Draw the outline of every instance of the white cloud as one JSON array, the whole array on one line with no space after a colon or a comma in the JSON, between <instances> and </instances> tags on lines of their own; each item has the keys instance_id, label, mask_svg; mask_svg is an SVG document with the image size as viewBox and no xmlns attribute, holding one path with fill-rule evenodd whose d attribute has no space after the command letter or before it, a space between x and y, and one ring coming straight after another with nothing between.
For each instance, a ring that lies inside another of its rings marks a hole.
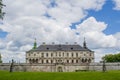
<instances>
[{"instance_id":1,"label":"white cloud","mask_svg":"<svg viewBox=\"0 0 120 80\"><path fill-rule=\"evenodd\" d=\"M58 5L54 7L50 7L51 0L36 0L38 1L32 0L13 0L15 1L9 0L5 0L4 2L6 5L5 9L4 9L6 13L4 21L4 25L0 25L0 28L4 31L8 32L8 34L6 38L0 40L0 44L4 44L6 46L0 46L0 47L4 62L6 62L14 58L19 61L20 60L23 62L25 59L25 51L29 50L32 46L34 41L34 38L37 37L37 41L39 45L43 42L52 43L52 42L59 43L64 43L66 42L73 43L75 42L82 43L84 35L87 39L87 42L90 48L96 48L94 47L100 48L113 47L116 45L117 39L118 38L113 35L106 35L102 32L107 28L107 24L103 22L98 21L93 17L86 19L85 18L88 14L88 10L94 10L96 11L101 10L105 2L105 0L91 0L93 1L87 0L55 0L55 3ZM70 27L73 23L81 21L83 19L85 19L81 24L77 25L77 29L71 29ZM50 17L43 16L47 13ZM81 34L77 35L76 36L76 32Z\"/></svg>"},{"instance_id":2,"label":"white cloud","mask_svg":"<svg viewBox=\"0 0 120 80\"><path fill-rule=\"evenodd\" d=\"M114 9L116 10L120 10L120 0L113 0L113 1L115 5Z\"/></svg>"},{"instance_id":3,"label":"white cloud","mask_svg":"<svg viewBox=\"0 0 120 80\"><path fill-rule=\"evenodd\" d=\"M86 37L88 41L88 44L91 45L92 48L99 48L112 47L116 46L116 42L117 42L115 37L112 35L106 35L102 32L107 28L107 24L103 23L105 22L95 21L97 20L93 17L91 17L87 19L77 26L77 32L81 34L80 35L83 37Z\"/></svg>"}]
</instances>

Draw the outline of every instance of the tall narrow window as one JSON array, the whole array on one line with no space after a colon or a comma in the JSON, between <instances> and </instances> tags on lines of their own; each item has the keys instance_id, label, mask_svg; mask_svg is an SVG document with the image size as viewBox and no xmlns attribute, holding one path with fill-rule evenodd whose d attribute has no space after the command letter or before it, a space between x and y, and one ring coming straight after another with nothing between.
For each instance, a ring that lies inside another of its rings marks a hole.
<instances>
[{"instance_id":1,"label":"tall narrow window","mask_svg":"<svg viewBox=\"0 0 120 80\"><path fill-rule=\"evenodd\" d=\"M72 52L72 56L73 58L73 54Z\"/></svg>"},{"instance_id":2,"label":"tall narrow window","mask_svg":"<svg viewBox=\"0 0 120 80\"><path fill-rule=\"evenodd\" d=\"M53 63L53 60L51 60L51 63Z\"/></svg>"},{"instance_id":3,"label":"tall narrow window","mask_svg":"<svg viewBox=\"0 0 120 80\"><path fill-rule=\"evenodd\" d=\"M83 55L86 56L86 54Z\"/></svg>"},{"instance_id":4,"label":"tall narrow window","mask_svg":"<svg viewBox=\"0 0 120 80\"><path fill-rule=\"evenodd\" d=\"M63 53L63 58L64 56L64 51Z\"/></svg>"},{"instance_id":5,"label":"tall narrow window","mask_svg":"<svg viewBox=\"0 0 120 80\"><path fill-rule=\"evenodd\" d=\"M76 60L76 63L78 63L78 60Z\"/></svg>"},{"instance_id":6,"label":"tall narrow window","mask_svg":"<svg viewBox=\"0 0 120 80\"><path fill-rule=\"evenodd\" d=\"M36 59L36 63L38 63L38 59Z\"/></svg>"},{"instance_id":7,"label":"tall narrow window","mask_svg":"<svg viewBox=\"0 0 120 80\"><path fill-rule=\"evenodd\" d=\"M72 63L74 63L74 60L72 60Z\"/></svg>"},{"instance_id":8,"label":"tall narrow window","mask_svg":"<svg viewBox=\"0 0 120 80\"><path fill-rule=\"evenodd\" d=\"M69 63L69 60L67 60L67 63Z\"/></svg>"},{"instance_id":9,"label":"tall narrow window","mask_svg":"<svg viewBox=\"0 0 120 80\"><path fill-rule=\"evenodd\" d=\"M47 63L49 63L47 59L46 62Z\"/></svg>"},{"instance_id":10,"label":"tall narrow window","mask_svg":"<svg viewBox=\"0 0 120 80\"><path fill-rule=\"evenodd\" d=\"M41 53L41 57L44 57L44 53Z\"/></svg>"},{"instance_id":11,"label":"tall narrow window","mask_svg":"<svg viewBox=\"0 0 120 80\"><path fill-rule=\"evenodd\" d=\"M56 53L56 58L57 56L57 51Z\"/></svg>"},{"instance_id":12,"label":"tall narrow window","mask_svg":"<svg viewBox=\"0 0 120 80\"><path fill-rule=\"evenodd\" d=\"M69 57L69 53L67 53L67 57Z\"/></svg>"},{"instance_id":13,"label":"tall narrow window","mask_svg":"<svg viewBox=\"0 0 120 80\"><path fill-rule=\"evenodd\" d=\"M59 57L61 57L61 52L59 52Z\"/></svg>"},{"instance_id":14,"label":"tall narrow window","mask_svg":"<svg viewBox=\"0 0 120 80\"><path fill-rule=\"evenodd\" d=\"M76 57L78 57L78 53L76 53Z\"/></svg>"},{"instance_id":15,"label":"tall narrow window","mask_svg":"<svg viewBox=\"0 0 120 80\"><path fill-rule=\"evenodd\" d=\"M46 53L46 57L48 57L48 53Z\"/></svg>"},{"instance_id":16,"label":"tall narrow window","mask_svg":"<svg viewBox=\"0 0 120 80\"><path fill-rule=\"evenodd\" d=\"M91 52L90 55L91 57Z\"/></svg>"},{"instance_id":17,"label":"tall narrow window","mask_svg":"<svg viewBox=\"0 0 120 80\"><path fill-rule=\"evenodd\" d=\"M44 60L41 60L42 65L44 62Z\"/></svg>"},{"instance_id":18,"label":"tall narrow window","mask_svg":"<svg viewBox=\"0 0 120 80\"><path fill-rule=\"evenodd\" d=\"M53 53L51 53L51 57L53 57Z\"/></svg>"}]
</instances>

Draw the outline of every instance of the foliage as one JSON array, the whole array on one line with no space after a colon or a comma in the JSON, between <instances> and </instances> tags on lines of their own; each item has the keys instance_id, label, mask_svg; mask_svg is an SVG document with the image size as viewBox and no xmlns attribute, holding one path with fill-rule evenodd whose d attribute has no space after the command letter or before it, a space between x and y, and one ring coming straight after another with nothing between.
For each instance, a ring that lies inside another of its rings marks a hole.
<instances>
[{"instance_id":1,"label":"foliage","mask_svg":"<svg viewBox=\"0 0 120 80\"><path fill-rule=\"evenodd\" d=\"M2 11L3 7L4 6L5 6L2 2L2 0L0 0L0 19L3 19L3 17L5 13L5 12Z\"/></svg>"},{"instance_id":2,"label":"foliage","mask_svg":"<svg viewBox=\"0 0 120 80\"><path fill-rule=\"evenodd\" d=\"M0 63L2 63L1 57L2 58L0 53Z\"/></svg>"},{"instance_id":3,"label":"foliage","mask_svg":"<svg viewBox=\"0 0 120 80\"><path fill-rule=\"evenodd\" d=\"M66 73L62 72L64 73L60 72L61 73L53 72L15 72L11 73L4 71L0 71L0 80L120 80L120 71L110 71L105 73L99 72L64 72Z\"/></svg>"},{"instance_id":4,"label":"foliage","mask_svg":"<svg viewBox=\"0 0 120 80\"><path fill-rule=\"evenodd\" d=\"M101 59L103 59L107 62L120 62L120 53L118 54L112 54L106 55Z\"/></svg>"}]
</instances>

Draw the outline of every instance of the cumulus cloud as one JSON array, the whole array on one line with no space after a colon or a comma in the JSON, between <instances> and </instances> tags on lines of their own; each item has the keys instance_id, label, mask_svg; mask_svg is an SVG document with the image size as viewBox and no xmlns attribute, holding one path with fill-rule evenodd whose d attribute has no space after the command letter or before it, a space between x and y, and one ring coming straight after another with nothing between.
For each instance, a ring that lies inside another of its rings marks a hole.
<instances>
[{"instance_id":1,"label":"cumulus cloud","mask_svg":"<svg viewBox=\"0 0 120 80\"><path fill-rule=\"evenodd\" d=\"M112 35L107 35L102 32L107 28L107 24L103 23L105 22L95 21L97 20L93 17L90 17L84 21L82 22L84 23L79 24L77 27L77 32L80 33L81 36L86 37L89 41L88 42L89 46L90 44L92 48L99 48L112 47L116 46L116 42L117 42L115 37Z\"/></svg>"},{"instance_id":2,"label":"cumulus cloud","mask_svg":"<svg viewBox=\"0 0 120 80\"><path fill-rule=\"evenodd\" d=\"M120 10L120 0L113 0L113 1L115 5L114 9L116 10Z\"/></svg>"},{"instance_id":3,"label":"cumulus cloud","mask_svg":"<svg viewBox=\"0 0 120 80\"><path fill-rule=\"evenodd\" d=\"M36 0L38 1L32 0L13 0L15 1L9 0L5 0L4 3L7 6L3 9L6 13L4 20L4 25L0 25L0 29L1 29L6 32L8 32L8 34L4 39L0 39L0 44L4 44L4 46L0 45L0 47L4 62L6 62L13 58L18 61L26 62L25 61L25 51L31 49L34 41L35 36L37 39L37 43L40 44L43 42L52 43L52 42L59 43L63 43L67 42L72 43L77 42L81 44L83 40L83 36L87 38L87 42L90 48L113 47L115 46L118 38L112 35L107 35L102 32L107 28L107 24L103 22L98 21L93 17L86 18L88 14L88 10L93 10L97 11L102 9L102 7L105 3L105 0L91 0L93 1L87 0ZM75 25L76 29L71 29L70 26L74 23L81 21L81 20L85 19L82 23L76 26ZM78 33L80 34L75 34Z\"/></svg>"}]
</instances>

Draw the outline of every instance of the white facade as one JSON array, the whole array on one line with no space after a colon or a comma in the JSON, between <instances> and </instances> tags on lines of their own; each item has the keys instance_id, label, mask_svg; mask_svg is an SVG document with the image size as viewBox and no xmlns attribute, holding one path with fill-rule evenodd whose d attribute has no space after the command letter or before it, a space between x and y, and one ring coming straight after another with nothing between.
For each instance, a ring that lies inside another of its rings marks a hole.
<instances>
[{"instance_id":1,"label":"white facade","mask_svg":"<svg viewBox=\"0 0 120 80\"><path fill-rule=\"evenodd\" d=\"M42 69L39 71L46 71L46 70L50 72L52 71L53 72L66 72L79 70L83 69L82 66L79 65L82 65L87 66L89 63L94 62L94 52L90 50L87 48L82 47L79 45L54 45L56 46L52 45L42 45L38 47L38 48L30 50L31 51L26 52L26 63L35 64L39 64L39 67L40 65L43 69L39 68ZM44 70L44 68L45 68L47 69Z\"/></svg>"},{"instance_id":2,"label":"white facade","mask_svg":"<svg viewBox=\"0 0 120 80\"><path fill-rule=\"evenodd\" d=\"M94 62L94 52L84 51L31 51L33 52L28 52L26 55L26 63L39 63L43 64L48 63L78 63L76 64L81 63L87 63Z\"/></svg>"}]
</instances>

